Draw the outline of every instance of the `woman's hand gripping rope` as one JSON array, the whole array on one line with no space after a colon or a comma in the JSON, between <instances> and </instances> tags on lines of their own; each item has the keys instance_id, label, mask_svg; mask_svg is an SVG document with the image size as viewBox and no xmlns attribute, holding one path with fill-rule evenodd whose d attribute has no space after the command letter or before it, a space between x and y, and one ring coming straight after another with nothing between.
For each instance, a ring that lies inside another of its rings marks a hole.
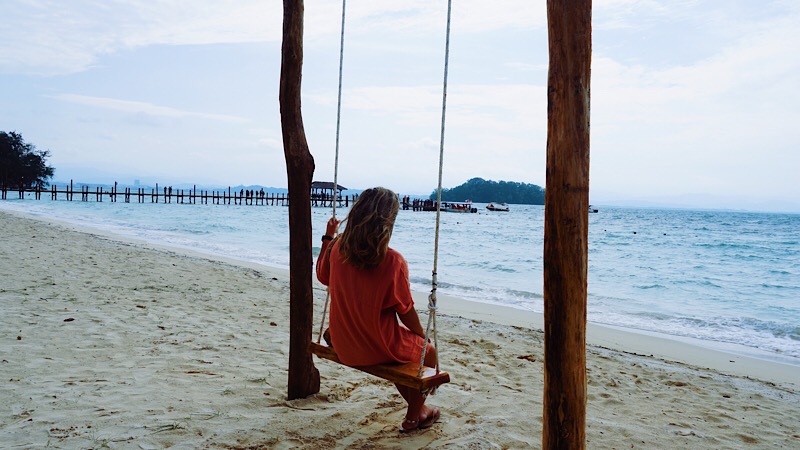
<instances>
[{"instance_id":1,"label":"woman's hand gripping rope","mask_svg":"<svg viewBox=\"0 0 800 450\"><path fill-rule=\"evenodd\" d=\"M326 231L325 235L330 237L332 238L336 236L338 232L338 228L340 223L340 221L334 217L331 217L327 223L326 227Z\"/></svg>"}]
</instances>

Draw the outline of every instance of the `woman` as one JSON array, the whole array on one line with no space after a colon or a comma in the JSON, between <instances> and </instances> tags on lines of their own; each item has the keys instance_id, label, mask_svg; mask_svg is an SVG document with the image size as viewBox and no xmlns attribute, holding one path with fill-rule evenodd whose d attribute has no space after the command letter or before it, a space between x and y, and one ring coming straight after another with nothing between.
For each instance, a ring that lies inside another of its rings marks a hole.
<instances>
[{"instance_id":1,"label":"woman","mask_svg":"<svg viewBox=\"0 0 800 450\"><path fill-rule=\"evenodd\" d=\"M372 365L391 362L406 363L420 360L425 334L413 304L410 288L407 263L401 254L388 246L399 207L397 195L389 189L378 187L365 190L353 205L346 220L347 224L342 234L333 240L340 222L332 217L328 222L316 268L318 280L328 286L331 299L329 328L331 341L341 361L350 366ZM425 406L426 395L412 388L396 384L397 389L409 405L400 431L431 427L440 417L439 409ZM436 367L436 350L431 343L427 343L425 366Z\"/></svg>"}]
</instances>

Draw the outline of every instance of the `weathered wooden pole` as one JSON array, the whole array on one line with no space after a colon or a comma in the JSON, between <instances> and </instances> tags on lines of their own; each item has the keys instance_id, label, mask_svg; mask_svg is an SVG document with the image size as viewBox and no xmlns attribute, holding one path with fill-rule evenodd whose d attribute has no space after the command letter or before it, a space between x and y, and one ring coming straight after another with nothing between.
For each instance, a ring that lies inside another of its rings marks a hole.
<instances>
[{"instance_id":1,"label":"weathered wooden pole","mask_svg":"<svg viewBox=\"0 0 800 450\"><path fill-rule=\"evenodd\" d=\"M320 377L308 348L312 338L313 316L313 296L312 283L313 269L310 191L315 166L313 158L309 151L304 129L301 111L301 86L303 55L303 26L304 0L284 0L283 40L279 98L284 151L287 168L289 204L290 253L290 338L288 384L288 399L302 398L320 391Z\"/></svg>"},{"instance_id":2,"label":"weathered wooden pole","mask_svg":"<svg viewBox=\"0 0 800 450\"><path fill-rule=\"evenodd\" d=\"M548 80L548 122L544 249L544 305L545 335L543 425L543 449L585 449L586 401L586 305L587 300L590 110L591 21L592 0L548 0L549 69Z\"/></svg>"}]
</instances>

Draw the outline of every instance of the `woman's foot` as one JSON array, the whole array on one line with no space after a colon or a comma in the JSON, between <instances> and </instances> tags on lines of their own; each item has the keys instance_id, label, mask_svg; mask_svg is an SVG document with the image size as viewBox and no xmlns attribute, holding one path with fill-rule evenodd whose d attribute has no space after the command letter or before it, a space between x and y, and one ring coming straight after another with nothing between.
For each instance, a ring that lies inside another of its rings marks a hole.
<instances>
[{"instance_id":1,"label":"woman's foot","mask_svg":"<svg viewBox=\"0 0 800 450\"><path fill-rule=\"evenodd\" d=\"M412 430L429 428L437 421L438 421L441 415L439 408L431 408L423 405L423 409L420 413L419 418L415 420L406 418L401 425L400 431L405 432L414 431Z\"/></svg>"},{"instance_id":2,"label":"woman's foot","mask_svg":"<svg viewBox=\"0 0 800 450\"><path fill-rule=\"evenodd\" d=\"M409 432L415 430L419 428L420 421L418 420L405 419L402 423L399 431L402 432Z\"/></svg>"},{"instance_id":3,"label":"woman's foot","mask_svg":"<svg viewBox=\"0 0 800 450\"><path fill-rule=\"evenodd\" d=\"M429 428L437 421L438 421L441 415L439 408L432 408L424 407L421 416L420 416L418 428L422 429ZM425 414L425 417L422 417L422 414Z\"/></svg>"}]
</instances>

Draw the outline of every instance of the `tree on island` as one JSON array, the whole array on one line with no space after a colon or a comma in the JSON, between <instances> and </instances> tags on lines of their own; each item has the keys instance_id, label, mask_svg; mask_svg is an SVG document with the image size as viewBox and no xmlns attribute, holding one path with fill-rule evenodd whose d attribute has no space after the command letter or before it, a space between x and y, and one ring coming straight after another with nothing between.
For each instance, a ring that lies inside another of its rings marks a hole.
<instances>
[{"instance_id":1,"label":"tree on island","mask_svg":"<svg viewBox=\"0 0 800 450\"><path fill-rule=\"evenodd\" d=\"M545 190L538 185L506 181L497 182L480 178L474 178L461 185L450 189L442 189L442 201L455 202L461 202L468 199L478 203L501 202L515 204L523 204L544 205ZM434 190L430 197L432 201L436 199L436 191Z\"/></svg>"},{"instance_id":2,"label":"tree on island","mask_svg":"<svg viewBox=\"0 0 800 450\"><path fill-rule=\"evenodd\" d=\"M21 135L15 132L0 132L0 186L29 188L37 186L42 188L54 174L54 167L46 165L46 160L51 154L46 150L37 150L35 146L25 142Z\"/></svg>"}]
</instances>

